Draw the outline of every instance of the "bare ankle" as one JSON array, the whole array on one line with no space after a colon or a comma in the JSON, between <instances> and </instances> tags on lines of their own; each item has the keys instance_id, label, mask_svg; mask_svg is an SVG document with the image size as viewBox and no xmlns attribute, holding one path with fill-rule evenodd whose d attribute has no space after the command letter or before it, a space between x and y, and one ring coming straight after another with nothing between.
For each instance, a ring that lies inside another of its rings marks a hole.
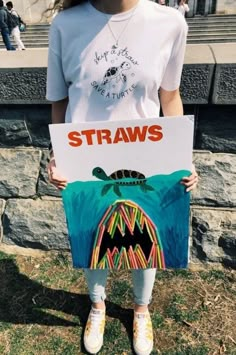
<instances>
[{"instance_id":1,"label":"bare ankle","mask_svg":"<svg viewBox=\"0 0 236 355\"><path fill-rule=\"evenodd\" d=\"M105 308L105 303L103 300L102 302L96 303L92 303L92 307L95 309L104 310Z\"/></svg>"},{"instance_id":2,"label":"bare ankle","mask_svg":"<svg viewBox=\"0 0 236 355\"><path fill-rule=\"evenodd\" d=\"M135 304L134 309L135 312L140 313L144 313L148 311L148 305L141 305Z\"/></svg>"}]
</instances>

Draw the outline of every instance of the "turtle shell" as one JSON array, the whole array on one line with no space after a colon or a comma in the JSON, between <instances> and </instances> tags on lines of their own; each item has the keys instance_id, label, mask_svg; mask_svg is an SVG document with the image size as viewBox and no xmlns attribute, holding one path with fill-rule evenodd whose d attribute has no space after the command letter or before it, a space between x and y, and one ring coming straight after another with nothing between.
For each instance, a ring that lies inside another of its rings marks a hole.
<instances>
[{"instance_id":1,"label":"turtle shell","mask_svg":"<svg viewBox=\"0 0 236 355\"><path fill-rule=\"evenodd\" d=\"M113 76L117 73L118 69L118 67L113 67L109 68L105 74L104 78L105 76L105 78Z\"/></svg>"},{"instance_id":2,"label":"turtle shell","mask_svg":"<svg viewBox=\"0 0 236 355\"><path fill-rule=\"evenodd\" d=\"M132 170L127 170L123 169L114 172L109 176L111 179L116 180L127 178L131 178L138 179L142 180L145 179L145 175L139 172Z\"/></svg>"}]
</instances>

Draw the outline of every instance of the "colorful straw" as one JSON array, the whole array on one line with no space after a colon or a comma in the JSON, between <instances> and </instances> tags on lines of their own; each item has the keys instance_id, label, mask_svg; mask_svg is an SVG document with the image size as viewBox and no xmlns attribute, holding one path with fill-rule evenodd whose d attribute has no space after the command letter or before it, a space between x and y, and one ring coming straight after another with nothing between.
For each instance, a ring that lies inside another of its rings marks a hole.
<instances>
[{"instance_id":1,"label":"colorful straw","mask_svg":"<svg viewBox=\"0 0 236 355\"><path fill-rule=\"evenodd\" d=\"M165 264L164 255L161 240L157 229L155 225L142 208L130 200L118 200L108 207L99 224L94 241L94 246L92 251L90 269L103 269L107 268L112 269L126 269L151 268L165 269ZM104 233L108 233L113 240L116 236L117 232L121 238L125 238L127 231L130 235L130 238L135 238L135 229L136 225L142 235L145 227L148 235L152 244L149 256L146 258L141 246L137 243L134 249L130 246L127 251L123 246L120 251L115 246L112 251L108 248L103 256L99 255ZM99 262L99 257L102 258Z\"/></svg>"}]
</instances>

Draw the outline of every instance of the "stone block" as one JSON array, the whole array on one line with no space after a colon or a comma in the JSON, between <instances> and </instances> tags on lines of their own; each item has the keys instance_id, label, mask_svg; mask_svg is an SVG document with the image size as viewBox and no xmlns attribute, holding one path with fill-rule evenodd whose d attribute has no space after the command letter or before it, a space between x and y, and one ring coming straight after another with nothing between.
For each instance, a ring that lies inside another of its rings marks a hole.
<instances>
[{"instance_id":1,"label":"stone block","mask_svg":"<svg viewBox=\"0 0 236 355\"><path fill-rule=\"evenodd\" d=\"M30 145L38 147L48 147L49 141L50 139L48 126L51 121L51 106L48 104L38 106L34 105L5 105L1 106L0 113L0 146L9 146Z\"/></svg>"},{"instance_id":2,"label":"stone block","mask_svg":"<svg viewBox=\"0 0 236 355\"><path fill-rule=\"evenodd\" d=\"M9 68L3 69L3 67L0 71L0 104L39 104L46 103L45 94L46 96L46 68Z\"/></svg>"},{"instance_id":3,"label":"stone block","mask_svg":"<svg viewBox=\"0 0 236 355\"><path fill-rule=\"evenodd\" d=\"M194 152L194 162L200 177L198 187L193 191L191 200L193 204L209 206L236 207L236 186L235 182L236 170L236 155L232 154L225 154L217 153L213 154L209 152Z\"/></svg>"},{"instance_id":4,"label":"stone block","mask_svg":"<svg viewBox=\"0 0 236 355\"><path fill-rule=\"evenodd\" d=\"M0 243L1 243L3 235L2 226L2 216L4 212L6 201L2 199L0 199Z\"/></svg>"},{"instance_id":5,"label":"stone block","mask_svg":"<svg viewBox=\"0 0 236 355\"><path fill-rule=\"evenodd\" d=\"M216 66L214 84L213 89L212 102L215 104L236 104L236 43L229 43L225 44L212 44L211 48L214 54L216 62Z\"/></svg>"},{"instance_id":6,"label":"stone block","mask_svg":"<svg viewBox=\"0 0 236 355\"><path fill-rule=\"evenodd\" d=\"M36 249L49 250L68 250L69 248L66 223L61 200L43 200L39 199L35 200L29 199L9 199L6 204L5 212L3 218L3 243Z\"/></svg>"},{"instance_id":7,"label":"stone block","mask_svg":"<svg viewBox=\"0 0 236 355\"><path fill-rule=\"evenodd\" d=\"M11 197L28 197L36 195L36 187L38 179L40 166L41 155L41 151L34 149L29 148L19 149L11 149L1 148L0 151L0 197L8 198Z\"/></svg>"},{"instance_id":8,"label":"stone block","mask_svg":"<svg viewBox=\"0 0 236 355\"><path fill-rule=\"evenodd\" d=\"M211 87L212 83L215 64L215 60L212 54L212 52L208 45L187 45L185 56L183 71L180 88L182 99L184 104L205 104L209 102L210 92Z\"/></svg>"},{"instance_id":9,"label":"stone block","mask_svg":"<svg viewBox=\"0 0 236 355\"><path fill-rule=\"evenodd\" d=\"M26 120L18 119L0 119L0 146L10 146L25 145L29 145L31 142L31 138L28 131L25 121Z\"/></svg>"},{"instance_id":10,"label":"stone block","mask_svg":"<svg viewBox=\"0 0 236 355\"><path fill-rule=\"evenodd\" d=\"M47 148L49 144L50 140L49 130L48 126L51 122L50 118L46 116L38 118L37 119L37 114L35 111L35 117L30 119L26 119L27 128L29 132L30 136L32 140L32 145L34 146Z\"/></svg>"},{"instance_id":11,"label":"stone block","mask_svg":"<svg viewBox=\"0 0 236 355\"><path fill-rule=\"evenodd\" d=\"M212 105L210 106L203 106L199 108L196 133L195 146L196 149L207 150L214 152L236 153L236 128L235 119L236 105Z\"/></svg>"},{"instance_id":12,"label":"stone block","mask_svg":"<svg viewBox=\"0 0 236 355\"><path fill-rule=\"evenodd\" d=\"M222 263L223 265L233 267L231 268L236 268L236 209L232 210L215 209L197 208L193 207L192 212L192 255L193 261L212 262Z\"/></svg>"},{"instance_id":13,"label":"stone block","mask_svg":"<svg viewBox=\"0 0 236 355\"><path fill-rule=\"evenodd\" d=\"M181 82L180 89L182 100L184 104L208 104L210 95L210 90L212 82L214 68L214 64L184 64Z\"/></svg>"},{"instance_id":14,"label":"stone block","mask_svg":"<svg viewBox=\"0 0 236 355\"><path fill-rule=\"evenodd\" d=\"M61 196L61 192L55 187L51 184L49 183L47 171L47 167L49 158L49 154L48 150L43 150L42 153L42 158L40 164L40 168L39 179L38 183L37 194L41 196L46 196L44 195L51 196L59 197Z\"/></svg>"}]
</instances>

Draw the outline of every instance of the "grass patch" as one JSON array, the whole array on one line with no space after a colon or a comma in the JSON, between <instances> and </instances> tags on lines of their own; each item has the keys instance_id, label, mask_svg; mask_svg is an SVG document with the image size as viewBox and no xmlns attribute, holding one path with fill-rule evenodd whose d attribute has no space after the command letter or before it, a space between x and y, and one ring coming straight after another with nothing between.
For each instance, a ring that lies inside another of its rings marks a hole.
<instances>
[{"instance_id":1,"label":"grass patch","mask_svg":"<svg viewBox=\"0 0 236 355\"><path fill-rule=\"evenodd\" d=\"M151 316L152 319L153 329L156 329L161 327L164 326L164 317L158 312L154 312Z\"/></svg>"},{"instance_id":2,"label":"grass patch","mask_svg":"<svg viewBox=\"0 0 236 355\"><path fill-rule=\"evenodd\" d=\"M171 318L175 320L177 322L181 322L185 321L188 322L192 322L198 320L200 316L200 310L198 309L189 309L187 305L187 302L183 296L179 294L174 294L176 295L173 295L170 301L170 303L166 310L166 315Z\"/></svg>"},{"instance_id":3,"label":"grass patch","mask_svg":"<svg viewBox=\"0 0 236 355\"><path fill-rule=\"evenodd\" d=\"M15 256L10 254L9 255L4 253L0 251L0 261L3 260L9 259L10 260L14 260L15 258Z\"/></svg>"},{"instance_id":4,"label":"grass patch","mask_svg":"<svg viewBox=\"0 0 236 355\"><path fill-rule=\"evenodd\" d=\"M221 270L212 270L208 271L203 271L199 272L200 277L204 280L206 281L217 280L227 281L228 280L227 276L225 272Z\"/></svg>"},{"instance_id":5,"label":"grass patch","mask_svg":"<svg viewBox=\"0 0 236 355\"><path fill-rule=\"evenodd\" d=\"M71 257L67 254L59 254L54 257L36 258L7 255L0 251L0 354L7 355L70 355L85 354L82 344L83 330L91 304L89 300L84 276L82 270L74 270L71 266ZM154 350L152 355L202 355L223 354L236 355L235 344L235 338L236 320L234 315L236 299L236 290L235 286L236 272L231 270L215 270L196 272L181 269L162 272L157 272L150 309L154 332ZM132 355L132 315L133 296L130 271L110 272L106 291L107 295L107 318L104 341L104 345L100 354L125 355Z\"/></svg>"},{"instance_id":6,"label":"grass patch","mask_svg":"<svg viewBox=\"0 0 236 355\"><path fill-rule=\"evenodd\" d=\"M124 302L127 298L131 298L132 296L132 288L129 282L125 280L117 280L116 282L112 284L110 293L109 294L109 300L117 304L120 304Z\"/></svg>"},{"instance_id":7,"label":"grass patch","mask_svg":"<svg viewBox=\"0 0 236 355\"><path fill-rule=\"evenodd\" d=\"M201 345L201 346L194 347L188 346L182 346L175 350L172 350L163 352L163 355L207 355L209 354L209 350L205 345Z\"/></svg>"},{"instance_id":8,"label":"grass patch","mask_svg":"<svg viewBox=\"0 0 236 355\"><path fill-rule=\"evenodd\" d=\"M12 324L7 322L0 322L0 332L3 332L11 328L12 326ZM1 355L1 351L0 353Z\"/></svg>"},{"instance_id":9,"label":"grass patch","mask_svg":"<svg viewBox=\"0 0 236 355\"><path fill-rule=\"evenodd\" d=\"M117 319L112 319L114 320L107 321L105 331L104 341L104 345L101 354L105 355L113 353L112 351L115 351L114 354L132 354L131 352L127 352L131 347L130 341L127 334L122 326L120 321Z\"/></svg>"}]
</instances>

